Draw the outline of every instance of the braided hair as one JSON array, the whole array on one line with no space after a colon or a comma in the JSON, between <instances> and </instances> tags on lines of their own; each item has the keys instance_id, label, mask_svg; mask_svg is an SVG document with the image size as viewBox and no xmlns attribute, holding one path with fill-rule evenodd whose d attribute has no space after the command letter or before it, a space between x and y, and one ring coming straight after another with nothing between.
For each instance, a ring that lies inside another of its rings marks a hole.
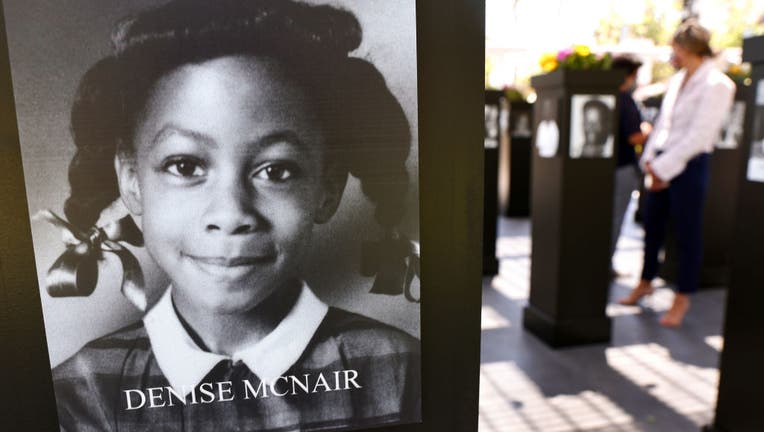
<instances>
[{"instance_id":1,"label":"braided hair","mask_svg":"<svg viewBox=\"0 0 764 432\"><path fill-rule=\"evenodd\" d=\"M199 63L223 56L242 55L269 57L283 63L313 101L326 136L327 158L337 165L344 182L350 174L360 179L363 193L375 204L375 218L385 232L392 232L403 216L408 180L405 162L409 154L411 137L409 125L402 108L387 86L381 73L369 61L348 56L361 44L362 30L356 17L348 11L325 5L313 6L289 0L173 0L165 4L142 12L118 22L112 34L113 52L93 65L82 78L71 111L71 131L77 150L69 168L70 194L65 204L65 213L71 224L84 229L93 225L103 210L120 196L112 161L117 153L132 154L135 128L154 84L163 76L181 65Z\"/></svg>"}]
</instances>

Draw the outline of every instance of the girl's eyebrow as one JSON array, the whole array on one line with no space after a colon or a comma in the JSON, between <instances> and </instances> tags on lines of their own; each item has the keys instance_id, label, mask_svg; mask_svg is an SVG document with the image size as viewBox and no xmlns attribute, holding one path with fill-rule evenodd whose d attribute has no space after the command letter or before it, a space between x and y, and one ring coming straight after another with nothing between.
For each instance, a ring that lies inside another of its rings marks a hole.
<instances>
[{"instance_id":1,"label":"girl's eyebrow","mask_svg":"<svg viewBox=\"0 0 764 432\"><path fill-rule=\"evenodd\" d=\"M152 146L154 146L163 140L174 134L178 134L194 141L210 147L218 147L218 143L211 137L203 133L197 131L191 130L172 124L167 124L160 129L151 141ZM305 144L294 131L288 130L271 133L254 141L251 144L265 148L281 143L291 144L301 148L306 148Z\"/></svg>"},{"instance_id":2,"label":"girl's eyebrow","mask_svg":"<svg viewBox=\"0 0 764 432\"><path fill-rule=\"evenodd\" d=\"M174 134L178 134L194 141L210 147L218 147L217 141L207 135L197 131L186 129L170 123L171 124L164 125L157 133L151 141L152 147Z\"/></svg>"},{"instance_id":3,"label":"girl's eyebrow","mask_svg":"<svg viewBox=\"0 0 764 432\"><path fill-rule=\"evenodd\" d=\"M262 137L253 143L260 147L268 147L276 144L283 143L294 145L301 148L306 148L305 144L294 131L288 130L275 132Z\"/></svg>"}]
</instances>

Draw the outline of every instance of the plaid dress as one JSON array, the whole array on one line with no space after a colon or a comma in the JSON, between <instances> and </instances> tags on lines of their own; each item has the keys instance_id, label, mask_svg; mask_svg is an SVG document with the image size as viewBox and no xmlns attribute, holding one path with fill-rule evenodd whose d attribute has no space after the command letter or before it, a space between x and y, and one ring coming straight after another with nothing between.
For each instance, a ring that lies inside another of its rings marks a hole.
<instances>
[{"instance_id":1,"label":"plaid dress","mask_svg":"<svg viewBox=\"0 0 764 432\"><path fill-rule=\"evenodd\" d=\"M244 365L219 363L202 382L214 383L224 381L233 383L229 392L215 395L225 395L210 403L182 403L172 397L154 398L155 407L150 406L152 394L144 393L147 399L141 408L129 409L125 390L157 388L155 396L171 385L159 368L143 321L91 342L53 371L60 426L62 431L160 431L164 432L197 431L251 431L338 430L421 421L420 353L417 339L399 330L363 316L334 308L330 308L301 357L285 375L308 379L323 375L329 385L309 388L307 392L289 385L285 377L280 392L284 396L251 397L261 381ZM358 388L335 383L334 379L343 374L336 371L356 371ZM245 381L251 384L249 393L244 386ZM197 393L198 401L204 399L204 393Z\"/></svg>"}]
</instances>

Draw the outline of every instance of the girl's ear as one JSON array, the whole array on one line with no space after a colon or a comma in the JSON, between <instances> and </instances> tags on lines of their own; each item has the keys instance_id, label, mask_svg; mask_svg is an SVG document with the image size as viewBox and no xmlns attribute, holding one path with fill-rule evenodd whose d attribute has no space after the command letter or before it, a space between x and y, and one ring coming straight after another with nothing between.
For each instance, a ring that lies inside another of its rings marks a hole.
<instances>
[{"instance_id":1,"label":"girl's ear","mask_svg":"<svg viewBox=\"0 0 764 432\"><path fill-rule=\"evenodd\" d=\"M120 193L125 205L132 215L139 216L142 214L142 204L140 187L134 161L122 154L118 152L114 160L115 169L117 176Z\"/></svg>"},{"instance_id":2,"label":"girl's ear","mask_svg":"<svg viewBox=\"0 0 764 432\"><path fill-rule=\"evenodd\" d=\"M347 172L342 170L335 165L328 167L325 177L324 186L324 194L322 200L319 205L314 217L314 223L321 224L328 222L335 213L340 203L347 180Z\"/></svg>"}]
</instances>

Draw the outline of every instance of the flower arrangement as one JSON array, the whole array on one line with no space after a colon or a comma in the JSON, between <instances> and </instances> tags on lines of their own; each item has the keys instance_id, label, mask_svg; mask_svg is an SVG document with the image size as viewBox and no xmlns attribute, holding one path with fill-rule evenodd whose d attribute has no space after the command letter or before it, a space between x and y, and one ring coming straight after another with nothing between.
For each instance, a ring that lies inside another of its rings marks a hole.
<instances>
[{"instance_id":1,"label":"flower arrangement","mask_svg":"<svg viewBox=\"0 0 764 432\"><path fill-rule=\"evenodd\" d=\"M561 50L556 53L546 53L542 55L539 64L544 72L550 72L559 68L564 69L581 70L585 69L598 70L610 70L612 63L612 56L608 53L598 55L594 54L588 46L584 45L576 45Z\"/></svg>"},{"instance_id":2,"label":"flower arrangement","mask_svg":"<svg viewBox=\"0 0 764 432\"><path fill-rule=\"evenodd\" d=\"M728 77L733 80L736 84L749 85L751 84L750 71L750 64L730 64L725 72Z\"/></svg>"}]
</instances>

